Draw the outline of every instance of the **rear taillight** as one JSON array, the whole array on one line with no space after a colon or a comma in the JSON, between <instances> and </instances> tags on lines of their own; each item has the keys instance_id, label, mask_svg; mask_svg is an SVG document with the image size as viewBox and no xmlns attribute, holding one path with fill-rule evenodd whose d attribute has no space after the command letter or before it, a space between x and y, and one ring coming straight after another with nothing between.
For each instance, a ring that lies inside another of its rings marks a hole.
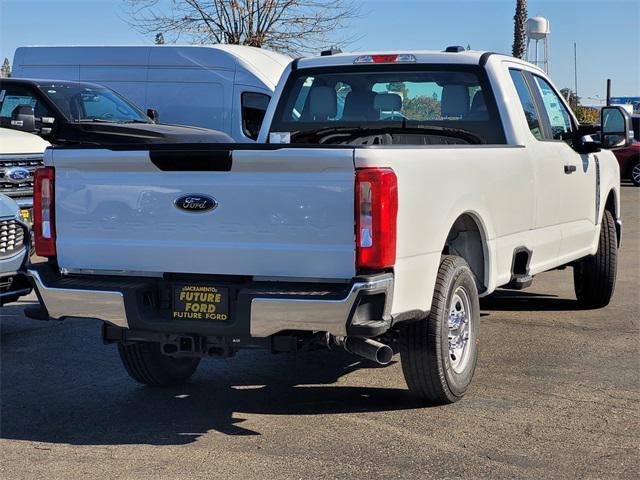
<instances>
[{"instance_id":1,"label":"rear taillight","mask_svg":"<svg viewBox=\"0 0 640 480\"><path fill-rule=\"evenodd\" d=\"M56 255L55 223L54 171L54 167L44 167L36 170L34 176L34 222L33 231L35 243L36 254L40 256L51 257Z\"/></svg>"},{"instance_id":2,"label":"rear taillight","mask_svg":"<svg viewBox=\"0 0 640 480\"><path fill-rule=\"evenodd\" d=\"M365 168L356 170L356 266L362 268L380 269L394 266L396 259L396 223L398 204L397 181L395 173L390 168Z\"/></svg>"}]
</instances>

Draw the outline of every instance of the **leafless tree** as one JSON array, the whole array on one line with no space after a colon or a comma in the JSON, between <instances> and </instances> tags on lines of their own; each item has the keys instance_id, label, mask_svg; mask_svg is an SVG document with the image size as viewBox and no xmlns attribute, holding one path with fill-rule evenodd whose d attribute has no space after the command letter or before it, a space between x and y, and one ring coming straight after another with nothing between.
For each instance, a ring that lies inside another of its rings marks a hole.
<instances>
[{"instance_id":1,"label":"leafless tree","mask_svg":"<svg viewBox=\"0 0 640 480\"><path fill-rule=\"evenodd\" d=\"M314 51L332 45L345 45L354 40L353 35L339 33L348 31L349 22L360 15L360 4L351 0L142 0L125 0L130 24L139 32L146 35L162 33L169 43L183 39L192 43L227 43L269 48L291 54Z\"/></svg>"}]
</instances>

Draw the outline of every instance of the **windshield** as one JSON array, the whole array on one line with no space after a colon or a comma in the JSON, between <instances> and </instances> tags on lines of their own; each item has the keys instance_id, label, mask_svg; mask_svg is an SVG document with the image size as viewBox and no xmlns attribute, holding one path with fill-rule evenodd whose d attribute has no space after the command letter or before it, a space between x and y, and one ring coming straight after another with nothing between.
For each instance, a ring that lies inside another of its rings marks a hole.
<instances>
[{"instance_id":1,"label":"windshield","mask_svg":"<svg viewBox=\"0 0 640 480\"><path fill-rule=\"evenodd\" d=\"M492 93L482 70L474 66L417 66L383 65L362 67L342 67L302 70L293 74L285 88L285 92L276 112L271 132L279 135L288 134L292 143L309 142L309 132L347 130L357 127L361 134L363 130L382 131L390 129L397 133L401 130L413 133L421 129L433 135L457 136L456 132L467 134L467 138L478 138L480 143L506 143ZM423 138L418 143L425 143Z\"/></svg>"},{"instance_id":2,"label":"windshield","mask_svg":"<svg viewBox=\"0 0 640 480\"><path fill-rule=\"evenodd\" d=\"M68 120L73 122L92 121L98 121L122 123L151 123L151 120L133 105L113 91L107 88L80 84L63 84L55 85L40 86L40 90L59 108Z\"/></svg>"}]
</instances>

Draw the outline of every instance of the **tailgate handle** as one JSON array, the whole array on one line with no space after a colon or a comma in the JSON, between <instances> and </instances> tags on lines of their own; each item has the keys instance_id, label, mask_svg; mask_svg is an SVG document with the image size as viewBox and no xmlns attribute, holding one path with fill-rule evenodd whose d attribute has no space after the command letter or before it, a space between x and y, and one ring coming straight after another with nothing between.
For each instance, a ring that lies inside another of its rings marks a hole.
<instances>
[{"instance_id":1,"label":"tailgate handle","mask_svg":"<svg viewBox=\"0 0 640 480\"><path fill-rule=\"evenodd\" d=\"M578 168L574 165L564 165L564 173L566 174L570 174L576 171L577 169Z\"/></svg>"},{"instance_id":2,"label":"tailgate handle","mask_svg":"<svg viewBox=\"0 0 640 480\"><path fill-rule=\"evenodd\" d=\"M163 171L214 171L227 172L231 170L232 164L232 151L219 149L207 150L194 150L185 149L181 150L150 150L149 155L152 162L156 167Z\"/></svg>"}]
</instances>

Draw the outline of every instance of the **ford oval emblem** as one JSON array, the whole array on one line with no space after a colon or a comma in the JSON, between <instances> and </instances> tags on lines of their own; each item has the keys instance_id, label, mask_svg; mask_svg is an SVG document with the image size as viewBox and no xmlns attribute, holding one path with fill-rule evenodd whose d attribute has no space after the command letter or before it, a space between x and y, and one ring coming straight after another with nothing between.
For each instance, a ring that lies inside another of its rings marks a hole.
<instances>
[{"instance_id":1,"label":"ford oval emblem","mask_svg":"<svg viewBox=\"0 0 640 480\"><path fill-rule=\"evenodd\" d=\"M217 208L218 204L217 200L211 196L200 194L188 194L175 199L174 204L178 209L194 213L203 213Z\"/></svg>"},{"instance_id":2,"label":"ford oval emblem","mask_svg":"<svg viewBox=\"0 0 640 480\"><path fill-rule=\"evenodd\" d=\"M4 174L5 179L10 182L15 184L24 183L31 175L28 169L23 167L13 167L5 169Z\"/></svg>"}]
</instances>

